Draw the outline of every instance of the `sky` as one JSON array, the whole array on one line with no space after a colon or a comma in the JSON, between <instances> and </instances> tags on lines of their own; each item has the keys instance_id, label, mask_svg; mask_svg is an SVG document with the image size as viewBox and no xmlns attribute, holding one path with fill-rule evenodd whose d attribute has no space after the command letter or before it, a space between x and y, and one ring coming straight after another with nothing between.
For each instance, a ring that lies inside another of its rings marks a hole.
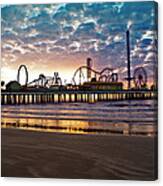
<instances>
[{"instance_id":1,"label":"sky","mask_svg":"<svg viewBox=\"0 0 163 186\"><path fill-rule=\"evenodd\" d=\"M48 76L53 76L53 72L58 72L64 82L70 82L76 69L85 64L87 56L93 58L93 68L99 71L106 67L113 68L119 75L120 80L123 81L127 74L126 38L126 30L130 29L131 61L131 74L136 67L143 66L148 74L148 79L152 84L153 78L153 74L157 61L157 28L156 21L157 17L155 3L151 2L105 3L73 3L29 5L8 5L1 7L1 59L2 63L1 74L1 80L4 80L6 83L11 80L16 80L18 67L22 64L27 65L29 76L29 82L36 78L42 73Z\"/></svg>"}]
</instances>

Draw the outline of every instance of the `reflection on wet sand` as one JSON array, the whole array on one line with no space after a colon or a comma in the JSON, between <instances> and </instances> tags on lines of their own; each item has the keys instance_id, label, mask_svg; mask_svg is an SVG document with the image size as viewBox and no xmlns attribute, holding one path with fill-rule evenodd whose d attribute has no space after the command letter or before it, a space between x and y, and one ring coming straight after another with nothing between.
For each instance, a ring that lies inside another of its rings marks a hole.
<instances>
[{"instance_id":1,"label":"reflection on wet sand","mask_svg":"<svg viewBox=\"0 0 163 186\"><path fill-rule=\"evenodd\" d=\"M155 126L147 125L132 126L126 123L114 124L110 124L106 127L107 126L100 127L100 123L92 122L68 120L49 120L43 119L45 120L31 119L18 119L8 118L4 118L1 123L3 128L15 128L31 130L37 131L54 132L59 132L75 134L89 134L87 133L94 134L113 134L134 135L148 135L148 136L157 134L156 133L156 128Z\"/></svg>"}]
</instances>

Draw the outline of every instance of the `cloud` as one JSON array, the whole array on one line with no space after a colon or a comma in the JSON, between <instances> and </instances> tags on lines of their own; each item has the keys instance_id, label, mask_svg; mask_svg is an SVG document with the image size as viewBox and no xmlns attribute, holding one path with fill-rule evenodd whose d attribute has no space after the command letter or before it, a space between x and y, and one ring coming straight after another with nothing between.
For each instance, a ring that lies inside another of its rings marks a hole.
<instances>
[{"instance_id":1,"label":"cloud","mask_svg":"<svg viewBox=\"0 0 163 186\"><path fill-rule=\"evenodd\" d=\"M16 5L4 6L1 10L2 18L1 22L2 32L2 54L4 65L10 66L10 62L18 64L22 59L26 57L29 64L33 65L33 62L42 62L48 66L49 60L57 57L60 55L69 61L74 56L81 55L85 56L87 54L95 60L97 68L102 68L105 66L111 66L115 68L120 68L123 73L126 66L126 31L129 20L131 22L130 29L130 40L132 65L135 66L151 61L156 62L157 42L157 34L156 25L154 21L156 19L155 8L155 4L152 2L133 2L131 3L74 3L31 5Z\"/></svg>"},{"instance_id":2,"label":"cloud","mask_svg":"<svg viewBox=\"0 0 163 186\"><path fill-rule=\"evenodd\" d=\"M147 62L156 62L156 53L154 52L149 52L146 56L144 61Z\"/></svg>"}]
</instances>

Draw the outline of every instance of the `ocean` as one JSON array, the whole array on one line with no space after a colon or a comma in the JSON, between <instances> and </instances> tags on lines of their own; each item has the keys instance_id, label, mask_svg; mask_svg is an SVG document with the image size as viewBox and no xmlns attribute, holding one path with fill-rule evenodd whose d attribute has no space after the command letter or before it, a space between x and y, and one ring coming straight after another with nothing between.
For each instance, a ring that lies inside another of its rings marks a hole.
<instances>
[{"instance_id":1,"label":"ocean","mask_svg":"<svg viewBox=\"0 0 163 186\"><path fill-rule=\"evenodd\" d=\"M132 100L128 101L111 101L107 102L85 103L74 103L44 104L36 105L32 104L26 105L6 105L1 107L1 128L16 128L35 131L54 132L76 134L87 134L110 135L145 135L152 136L157 134L157 102L153 100Z\"/></svg>"}]
</instances>

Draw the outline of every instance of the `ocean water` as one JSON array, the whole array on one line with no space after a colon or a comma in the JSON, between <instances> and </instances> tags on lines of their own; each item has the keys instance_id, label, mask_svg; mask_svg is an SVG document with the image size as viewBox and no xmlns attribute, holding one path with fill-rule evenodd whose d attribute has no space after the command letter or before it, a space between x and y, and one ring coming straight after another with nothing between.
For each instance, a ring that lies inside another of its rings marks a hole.
<instances>
[{"instance_id":1,"label":"ocean water","mask_svg":"<svg viewBox=\"0 0 163 186\"><path fill-rule=\"evenodd\" d=\"M1 121L1 128L17 128L27 130L41 131L50 132L56 132L76 134L87 134L112 135L145 135L152 136L157 134L157 102L153 100L134 100L130 101L116 101L89 103L62 103L56 104L24 105L8 105L2 106L1 111L2 120Z\"/></svg>"}]
</instances>

